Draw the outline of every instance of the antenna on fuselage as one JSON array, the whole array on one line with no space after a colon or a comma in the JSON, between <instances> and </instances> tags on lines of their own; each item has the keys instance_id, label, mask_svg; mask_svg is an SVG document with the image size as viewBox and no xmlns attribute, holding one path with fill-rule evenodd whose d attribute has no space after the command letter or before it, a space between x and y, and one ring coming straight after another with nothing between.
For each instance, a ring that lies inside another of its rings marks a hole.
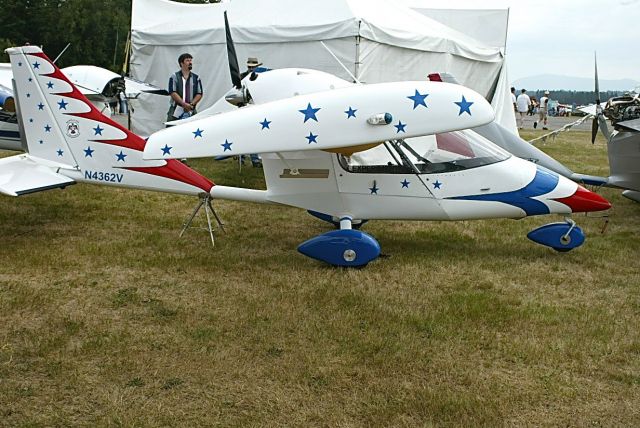
<instances>
[{"instance_id":1,"label":"antenna on fuselage","mask_svg":"<svg viewBox=\"0 0 640 428\"><path fill-rule=\"evenodd\" d=\"M64 54L66 50L70 47L71 43L67 43L67 44L64 48L52 62L55 64L60 57Z\"/></svg>"}]
</instances>

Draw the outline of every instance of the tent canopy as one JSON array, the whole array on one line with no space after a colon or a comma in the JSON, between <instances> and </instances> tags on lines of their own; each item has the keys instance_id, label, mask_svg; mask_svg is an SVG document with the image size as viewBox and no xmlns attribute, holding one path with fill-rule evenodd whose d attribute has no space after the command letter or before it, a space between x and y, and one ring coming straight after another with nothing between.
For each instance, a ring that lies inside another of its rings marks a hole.
<instances>
[{"instance_id":1,"label":"tent canopy","mask_svg":"<svg viewBox=\"0 0 640 428\"><path fill-rule=\"evenodd\" d=\"M430 18L405 7L396 7L382 0L327 0L320 2L293 0L279 0L275 2L261 2L254 0L235 0L231 3L209 4L186 4L163 0L134 0L132 17L133 43L152 45L200 45L225 43L223 12L227 9L235 43L265 43L314 41L360 36L376 42L411 49L433 52L450 53L481 61L501 61L500 51Z\"/></svg>"}]
</instances>

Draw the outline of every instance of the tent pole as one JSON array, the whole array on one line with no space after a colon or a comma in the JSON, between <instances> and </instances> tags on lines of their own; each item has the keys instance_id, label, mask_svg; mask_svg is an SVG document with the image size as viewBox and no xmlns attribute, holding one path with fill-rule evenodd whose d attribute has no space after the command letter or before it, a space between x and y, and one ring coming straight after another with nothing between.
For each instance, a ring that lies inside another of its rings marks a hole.
<instances>
[{"instance_id":1,"label":"tent pole","mask_svg":"<svg viewBox=\"0 0 640 428\"><path fill-rule=\"evenodd\" d=\"M505 30L505 38L504 49L504 53L506 56L507 48L508 30L509 25L510 9L511 8L507 8L507 24Z\"/></svg>"},{"instance_id":2,"label":"tent pole","mask_svg":"<svg viewBox=\"0 0 640 428\"><path fill-rule=\"evenodd\" d=\"M361 21L358 21L358 33L356 36L356 51L354 73L356 79L356 83L360 81L359 73L360 63L360 44L361 40L360 31Z\"/></svg>"}]
</instances>

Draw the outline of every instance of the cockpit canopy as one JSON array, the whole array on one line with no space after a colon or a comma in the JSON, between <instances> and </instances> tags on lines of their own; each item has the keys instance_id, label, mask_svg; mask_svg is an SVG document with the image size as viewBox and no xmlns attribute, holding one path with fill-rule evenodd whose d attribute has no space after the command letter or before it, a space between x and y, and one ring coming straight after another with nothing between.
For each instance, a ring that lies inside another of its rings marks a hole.
<instances>
[{"instance_id":1,"label":"cockpit canopy","mask_svg":"<svg viewBox=\"0 0 640 428\"><path fill-rule=\"evenodd\" d=\"M454 172L486 165L502 161L510 157L511 155L470 129L446 133L400 140L387 141L371 149L353 154L349 157L339 156L340 163L345 170L355 173L368 173L401 174L414 173L426 174Z\"/></svg>"}]
</instances>

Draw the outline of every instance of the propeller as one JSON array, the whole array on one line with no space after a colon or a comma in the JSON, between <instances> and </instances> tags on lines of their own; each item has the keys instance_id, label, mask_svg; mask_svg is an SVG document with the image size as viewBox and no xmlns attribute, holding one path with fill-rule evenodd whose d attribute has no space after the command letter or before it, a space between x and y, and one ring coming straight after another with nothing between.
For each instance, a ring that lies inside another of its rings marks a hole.
<instances>
[{"instance_id":1,"label":"propeller","mask_svg":"<svg viewBox=\"0 0 640 428\"><path fill-rule=\"evenodd\" d=\"M227 11L225 11L224 14L227 50L229 66L231 77L232 82L235 88L242 89L241 76L237 56L232 38L227 16Z\"/></svg>"},{"instance_id":2,"label":"propeller","mask_svg":"<svg viewBox=\"0 0 640 428\"><path fill-rule=\"evenodd\" d=\"M591 140L592 144L594 144L597 134L599 127L599 116L601 113L601 104L599 88L599 84L597 64L597 56L595 52L594 53L595 75L595 90L596 114L593 119L592 124L592 136Z\"/></svg>"}]
</instances>

